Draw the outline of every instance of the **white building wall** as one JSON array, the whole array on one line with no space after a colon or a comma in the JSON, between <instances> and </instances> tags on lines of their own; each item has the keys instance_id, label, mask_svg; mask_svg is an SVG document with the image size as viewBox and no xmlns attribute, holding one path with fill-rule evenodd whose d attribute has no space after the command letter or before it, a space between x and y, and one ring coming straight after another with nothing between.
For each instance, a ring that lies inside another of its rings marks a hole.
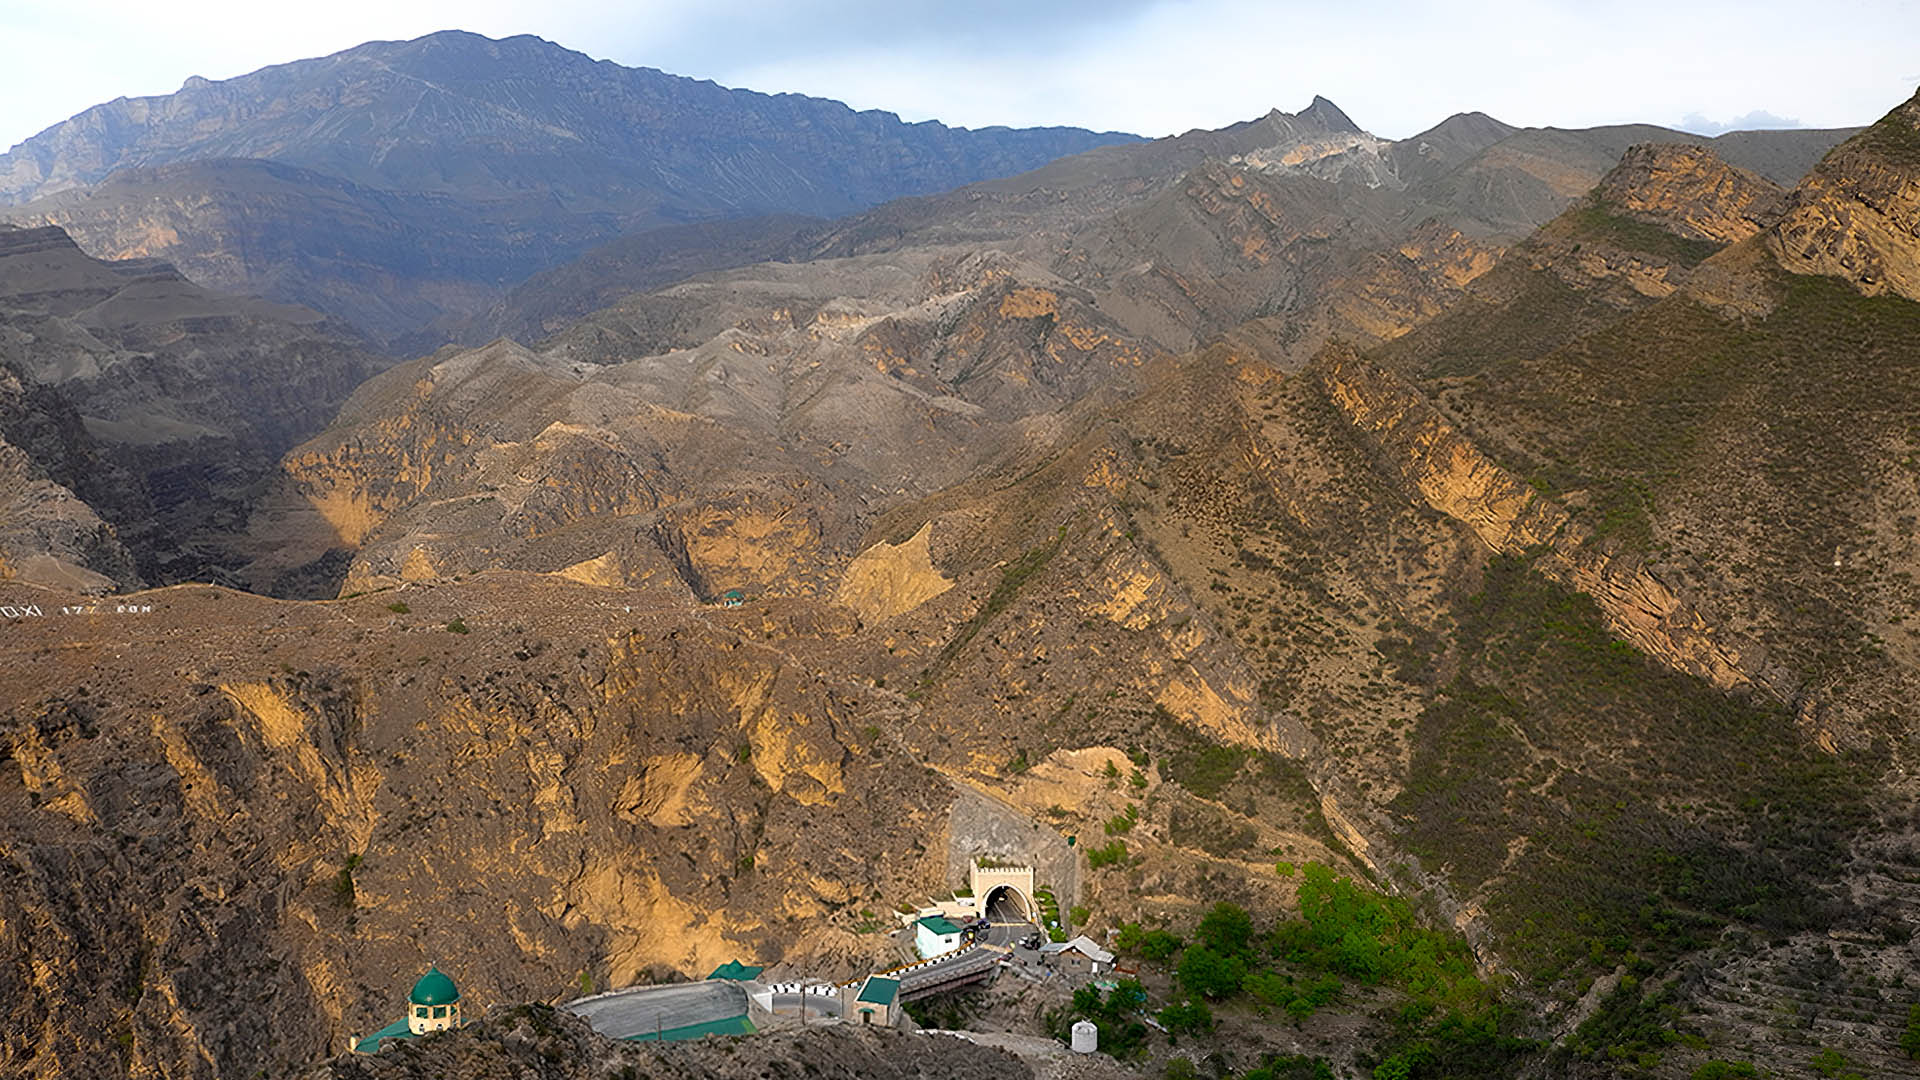
<instances>
[{"instance_id":1,"label":"white building wall","mask_svg":"<svg viewBox=\"0 0 1920 1080\"><path fill-rule=\"evenodd\" d=\"M960 937L958 933L947 935L936 934L923 924L916 925L916 949L923 958L939 955L953 950L959 947Z\"/></svg>"}]
</instances>

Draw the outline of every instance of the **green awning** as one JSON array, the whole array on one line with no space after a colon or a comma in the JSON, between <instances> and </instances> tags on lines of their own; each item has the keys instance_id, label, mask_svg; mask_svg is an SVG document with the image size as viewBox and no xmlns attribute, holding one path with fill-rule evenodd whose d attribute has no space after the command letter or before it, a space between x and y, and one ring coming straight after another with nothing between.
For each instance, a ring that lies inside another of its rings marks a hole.
<instances>
[{"instance_id":1,"label":"green awning","mask_svg":"<svg viewBox=\"0 0 1920 1080\"><path fill-rule=\"evenodd\" d=\"M402 1018L371 1034L360 1039L353 1049L358 1053L371 1054L378 1053L384 1043L389 1040L414 1038L407 1019Z\"/></svg>"},{"instance_id":2,"label":"green awning","mask_svg":"<svg viewBox=\"0 0 1920 1080\"><path fill-rule=\"evenodd\" d=\"M899 979L874 975L867 978L857 998L857 1002L884 1005L891 1005L898 995Z\"/></svg>"},{"instance_id":3,"label":"green awning","mask_svg":"<svg viewBox=\"0 0 1920 1080\"><path fill-rule=\"evenodd\" d=\"M765 968L761 966L744 965L735 958L716 968L706 977L710 980L719 979L737 981L749 981L757 978Z\"/></svg>"},{"instance_id":4,"label":"green awning","mask_svg":"<svg viewBox=\"0 0 1920 1080\"><path fill-rule=\"evenodd\" d=\"M681 1041L694 1039L709 1035L746 1035L755 1033L756 1029L747 1016L741 1015L719 1020L627 1036L624 1041Z\"/></svg>"}]
</instances>

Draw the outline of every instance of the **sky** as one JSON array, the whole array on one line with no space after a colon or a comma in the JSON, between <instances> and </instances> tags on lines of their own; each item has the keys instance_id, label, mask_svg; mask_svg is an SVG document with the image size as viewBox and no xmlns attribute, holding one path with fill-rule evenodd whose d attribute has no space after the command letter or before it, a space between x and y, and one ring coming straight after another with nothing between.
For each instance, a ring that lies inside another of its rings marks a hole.
<instances>
[{"instance_id":1,"label":"sky","mask_svg":"<svg viewBox=\"0 0 1920 1080\"><path fill-rule=\"evenodd\" d=\"M329 0L311 5L243 0L0 0L0 146L9 146L90 106L116 97L170 94L190 75L219 79L377 39L399 39L456 27L498 37L528 32L599 58L770 92L794 91L962 126L1062 124L1156 136L1232 124L1277 107L1293 113L1325 94L1366 129L1391 139L1414 134L1456 112L1480 110L1514 124L1568 126L1643 121L1710 133L1743 127L1842 126L1870 123L1920 86L1920 0L1686 2L1682 0L1375 0L1365 3L1234 0L704 0Z\"/></svg>"}]
</instances>

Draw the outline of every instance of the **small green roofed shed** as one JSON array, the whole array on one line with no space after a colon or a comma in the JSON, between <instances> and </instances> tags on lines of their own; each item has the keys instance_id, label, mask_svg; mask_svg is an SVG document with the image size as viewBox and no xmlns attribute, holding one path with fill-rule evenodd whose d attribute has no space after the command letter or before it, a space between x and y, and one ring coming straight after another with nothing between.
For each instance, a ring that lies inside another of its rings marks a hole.
<instances>
[{"instance_id":1,"label":"small green roofed shed","mask_svg":"<svg viewBox=\"0 0 1920 1080\"><path fill-rule=\"evenodd\" d=\"M899 993L899 979L871 974L865 981L857 998L859 1002L888 1006L892 1005Z\"/></svg>"},{"instance_id":2,"label":"small green roofed shed","mask_svg":"<svg viewBox=\"0 0 1920 1080\"><path fill-rule=\"evenodd\" d=\"M756 979L765 968L761 966L744 965L736 959L733 959L713 970L707 977L710 980L750 981Z\"/></svg>"},{"instance_id":3,"label":"small green roofed shed","mask_svg":"<svg viewBox=\"0 0 1920 1080\"><path fill-rule=\"evenodd\" d=\"M460 994L453 980L434 965L414 985L409 995L410 1004L418 1006L452 1005L460 1000Z\"/></svg>"},{"instance_id":4,"label":"small green roofed shed","mask_svg":"<svg viewBox=\"0 0 1920 1080\"><path fill-rule=\"evenodd\" d=\"M919 923L933 933L941 936L954 935L962 932L962 927L943 916L936 915L920 918Z\"/></svg>"}]
</instances>

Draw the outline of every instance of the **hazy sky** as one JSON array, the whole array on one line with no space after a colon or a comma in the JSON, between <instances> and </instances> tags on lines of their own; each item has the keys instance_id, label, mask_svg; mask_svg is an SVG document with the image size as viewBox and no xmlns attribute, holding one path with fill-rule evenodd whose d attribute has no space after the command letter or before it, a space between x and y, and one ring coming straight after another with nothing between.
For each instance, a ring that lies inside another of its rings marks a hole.
<instances>
[{"instance_id":1,"label":"hazy sky","mask_svg":"<svg viewBox=\"0 0 1920 1080\"><path fill-rule=\"evenodd\" d=\"M110 98L170 93L190 74L218 79L380 38L406 38L452 27L499 37L530 32L591 55L764 91L797 91L965 126L1066 124L1158 135L1231 123L1276 107L1297 112L1318 92L1340 104L1361 126L1388 137L1408 136L1457 111L1482 110L1514 124L1571 126L1640 120L1712 132L1727 126L1836 126L1867 123L1913 93L1920 80L1920 0L1687 2L1683 0L1378 0L1372 4L1281 0L865 0L690 2L683 0L340 0L287 4L242 0L0 0L0 147Z\"/></svg>"}]
</instances>

